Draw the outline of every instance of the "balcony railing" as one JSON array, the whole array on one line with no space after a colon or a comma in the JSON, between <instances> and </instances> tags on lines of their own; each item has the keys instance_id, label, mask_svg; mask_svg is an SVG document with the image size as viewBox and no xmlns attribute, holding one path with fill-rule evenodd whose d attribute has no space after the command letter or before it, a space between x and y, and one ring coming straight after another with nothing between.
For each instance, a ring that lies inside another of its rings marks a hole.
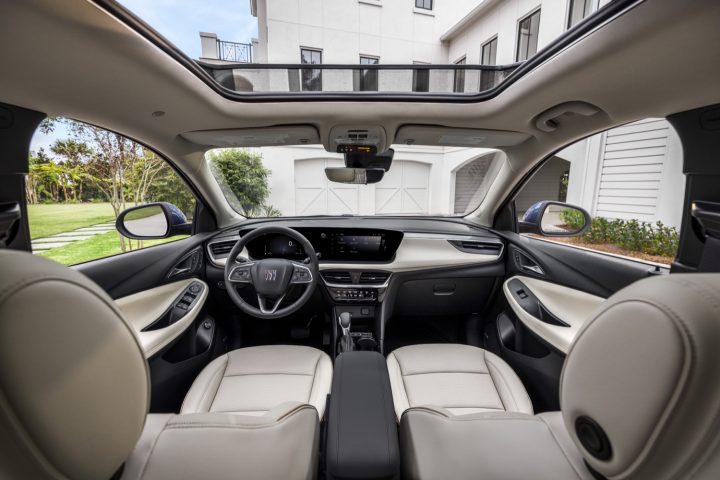
<instances>
[{"instance_id":1,"label":"balcony railing","mask_svg":"<svg viewBox=\"0 0 720 480\"><path fill-rule=\"evenodd\" d=\"M218 59L225 61L236 63L252 63L252 44L241 43L219 40L218 38L217 43L217 49Z\"/></svg>"},{"instance_id":2,"label":"balcony railing","mask_svg":"<svg viewBox=\"0 0 720 480\"><path fill-rule=\"evenodd\" d=\"M328 94L349 93L367 96L375 94L409 94L415 96L445 94L456 96L472 96L495 89L505 81L520 64L498 66L463 64L440 65L436 64L344 64L340 65L326 64L260 64L256 63L214 64L199 62L219 84L238 93L293 93Z\"/></svg>"}]
</instances>

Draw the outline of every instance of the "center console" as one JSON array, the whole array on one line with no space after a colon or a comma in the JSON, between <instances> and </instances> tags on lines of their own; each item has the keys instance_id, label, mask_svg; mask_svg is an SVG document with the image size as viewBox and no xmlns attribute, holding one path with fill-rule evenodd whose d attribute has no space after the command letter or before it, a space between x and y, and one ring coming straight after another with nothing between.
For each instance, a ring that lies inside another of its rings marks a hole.
<instances>
[{"instance_id":1,"label":"center console","mask_svg":"<svg viewBox=\"0 0 720 480\"><path fill-rule=\"evenodd\" d=\"M400 470L399 441L388 371L384 357L376 352L363 352L356 351L341 354L335 362L330 400L328 408L326 454L326 476L327 480L364 479L371 480L380 479L390 480L399 478Z\"/></svg>"}]
</instances>

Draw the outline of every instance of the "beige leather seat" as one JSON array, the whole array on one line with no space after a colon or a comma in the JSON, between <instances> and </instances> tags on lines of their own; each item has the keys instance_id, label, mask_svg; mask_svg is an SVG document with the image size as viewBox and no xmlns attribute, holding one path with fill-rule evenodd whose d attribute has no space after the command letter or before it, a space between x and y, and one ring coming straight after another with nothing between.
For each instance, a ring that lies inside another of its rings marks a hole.
<instances>
[{"instance_id":1,"label":"beige leather seat","mask_svg":"<svg viewBox=\"0 0 720 480\"><path fill-rule=\"evenodd\" d=\"M720 479L720 332L720 274L676 274L639 281L608 299L579 333L567 356L560 387L562 412L545 413L535 416L517 413L479 413L455 416L441 408L427 407L411 408L403 415L400 430L404 478L413 479L588 479Z\"/></svg>"},{"instance_id":2,"label":"beige leather seat","mask_svg":"<svg viewBox=\"0 0 720 480\"><path fill-rule=\"evenodd\" d=\"M477 347L457 344L426 344L399 348L387 356L387 360L396 414L399 421L406 410L413 407L428 406L442 409L450 415L457 415L487 412L516 412L532 414L533 410L531 401L521 381L509 365L498 356Z\"/></svg>"},{"instance_id":3,"label":"beige leather seat","mask_svg":"<svg viewBox=\"0 0 720 480\"><path fill-rule=\"evenodd\" d=\"M314 479L316 474L319 433L318 412L308 401L316 401L321 409L320 394L330 373L322 355L302 349L257 349L235 352L216 361L201 377L186 401L186 411L206 412L175 415L147 415L150 389L147 365L136 335L112 301L99 287L82 275L49 260L26 253L0 250L0 441L0 479L109 479L123 467L121 479ZM233 373L272 373L274 377L258 383L232 383ZM281 396L279 383L298 371L298 381ZM275 357L288 356L298 366L289 368ZM235 403L230 400L235 393L255 400ZM214 401L192 396L201 390ZM316 374L305 376L313 360ZM254 415L213 412L226 410ZM265 362L251 366L243 362ZM217 388L200 388L217 384Z\"/></svg>"},{"instance_id":4,"label":"beige leather seat","mask_svg":"<svg viewBox=\"0 0 720 480\"><path fill-rule=\"evenodd\" d=\"M299 346L282 345L250 347L232 351L215 359L200 373L187 394L180 413L221 412L248 415L262 415L283 402L291 401L313 405L321 419L325 411L326 398L330 391L332 380L332 363L328 355L314 348Z\"/></svg>"}]
</instances>

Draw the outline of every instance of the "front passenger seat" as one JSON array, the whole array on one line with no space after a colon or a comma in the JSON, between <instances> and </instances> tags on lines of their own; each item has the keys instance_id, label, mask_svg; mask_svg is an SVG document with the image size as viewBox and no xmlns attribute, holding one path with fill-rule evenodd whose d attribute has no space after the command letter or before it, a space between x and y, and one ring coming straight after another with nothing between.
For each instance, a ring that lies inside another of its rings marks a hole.
<instances>
[{"instance_id":1,"label":"front passenger seat","mask_svg":"<svg viewBox=\"0 0 720 480\"><path fill-rule=\"evenodd\" d=\"M720 478L720 318L720 274L674 274L641 280L615 294L602 304L578 334L567 356L561 379L560 392L562 412L543 413L535 416L520 413L490 412L456 415L434 406L410 408L402 416L400 429L403 478L414 479L557 479L626 479L655 480Z\"/></svg>"},{"instance_id":2,"label":"front passenger seat","mask_svg":"<svg viewBox=\"0 0 720 480\"><path fill-rule=\"evenodd\" d=\"M117 478L130 480L193 479L315 479L319 438L319 419L316 407L323 408L319 392L329 388L330 371L323 353L278 348L276 357L267 349L254 350L259 356L232 353L217 360L205 374L208 380L198 384L199 399L191 395L184 410L199 412L176 415L147 415L150 390L147 364L136 335L108 295L86 277L52 261L23 252L0 250L0 437L0 479L54 479L91 480ZM282 377L244 382L233 374L274 374L299 374L294 382ZM237 359L263 361L253 367L233 361ZM248 395L254 401L232 403L230 398ZM298 363L291 372L284 364L287 360ZM285 397L280 388L287 381L290 386ZM306 377L308 361L316 374Z\"/></svg>"}]
</instances>

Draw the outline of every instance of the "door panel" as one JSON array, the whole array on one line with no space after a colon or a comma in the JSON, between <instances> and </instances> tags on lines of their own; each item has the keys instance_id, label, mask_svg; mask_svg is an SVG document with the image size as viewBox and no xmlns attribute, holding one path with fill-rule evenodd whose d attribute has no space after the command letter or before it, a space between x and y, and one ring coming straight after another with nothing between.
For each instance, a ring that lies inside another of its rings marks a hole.
<instances>
[{"instance_id":1,"label":"door panel","mask_svg":"<svg viewBox=\"0 0 720 480\"><path fill-rule=\"evenodd\" d=\"M605 298L636 281L656 272L656 266L645 263L574 247L559 243L525 236L513 233L500 232L510 244L508 259L508 277L517 274L533 276L594 295ZM528 254L542 268L544 275L538 276L523 270L517 263L512 253L514 248ZM660 272L668 270L660 268Z\"/></svg>"},{"instance_id":2,"label":"door panel","mask_svg":"<svg viewBox=\"0 0 720 480\"><path fill-rule=\"evenodd\" d=\"M657 270L653 265L509 232L497 232L508 241L506 279L503 291L497 298L494 310L496 316L488 321L485 328L486 347L506 360L518 374L531 395L536 412L559 410L559 381L566 354L573 339L583 324L607 297L636 281L652 274L663 273L668 269ZM526 294L537 299L542 305L535 316L546 318L544 322L528 314L519 304L508 284L519 277L527 287Z\"/></svg>"},{"instance_id":3,"label":"door panel","mask_svg":"<svg viewBox=\"0 0 720 480\"><path fill-rule=\"evenodd\" d=\"M168 278L168 276L187 253L200 246L211 234L197 234L188 238L147 248L100 259L77 265L72 268L86 275L103 288L111 297L115 299L156 287L163 284L193 276L193 272L181 273Z\"/></svg>"}]
</instances>

